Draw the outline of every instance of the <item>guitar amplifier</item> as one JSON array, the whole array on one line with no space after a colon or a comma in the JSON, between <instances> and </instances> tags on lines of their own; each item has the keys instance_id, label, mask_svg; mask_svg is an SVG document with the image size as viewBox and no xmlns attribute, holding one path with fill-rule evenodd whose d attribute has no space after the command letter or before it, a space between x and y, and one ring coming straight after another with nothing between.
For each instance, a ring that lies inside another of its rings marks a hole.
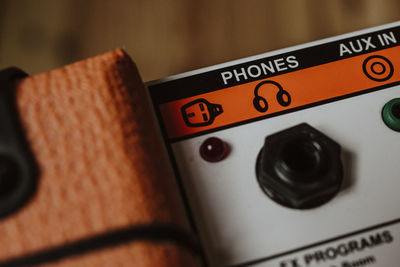
<instances>
[{"instance_id":1,"label":"guitar amplifier","mask_svg":"<svg viewBox=\"0 0 400 267\"><path fill-rule=\"evenodd\" d=\"M0 120L2 124L0 131L0 267L43 266L132 266L183 267L208 266L348 267L371 266L398 267L400 260L400 22L386 25L263 54L177 75L143 84L136 68L125 52L120 49L55 70L30 77L16 68L0 71Z\"/></svg>"}]
</instances>

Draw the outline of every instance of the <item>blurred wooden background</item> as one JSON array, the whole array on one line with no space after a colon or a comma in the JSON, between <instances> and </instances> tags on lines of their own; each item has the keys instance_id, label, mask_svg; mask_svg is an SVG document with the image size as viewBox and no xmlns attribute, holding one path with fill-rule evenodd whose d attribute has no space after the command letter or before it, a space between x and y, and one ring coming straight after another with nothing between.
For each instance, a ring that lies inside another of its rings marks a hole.
<instances>
[{"instance_id":1,"label":"blurred wooden background","mask_svg":"<svg viewBox=\"0 0 400 267\"><path fill-rule=\"evenodd\" d=\"M6 0L0 0L0 69L14 64L31 74L45 71L119 47L125 48L138 65L144 80L147 81L169 75L297 44L377 25L400 20L400 0L241 0L200 0L196 1L184 0Z\"/></svg>"}]
</instances>

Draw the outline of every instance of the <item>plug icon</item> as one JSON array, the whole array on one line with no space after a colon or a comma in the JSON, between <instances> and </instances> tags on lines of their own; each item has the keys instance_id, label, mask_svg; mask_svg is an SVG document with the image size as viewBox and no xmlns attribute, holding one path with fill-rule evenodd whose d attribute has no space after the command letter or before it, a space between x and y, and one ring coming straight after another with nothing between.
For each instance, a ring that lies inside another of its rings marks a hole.
<instances>
[{"instance_id":1,"label":"plug icon","mask_svg":"<svg viewBox=\"0 0 400 267\"><path fill-rule=\"evenodd\" d=\"M190 127L197 127L210 125L214 122L215 118L223 112L222 106L219 104L215 104L211 103L205 99L201 98L190 102L186 104L181 107L181 111L185 124Z\"/></svg>"}]
</instances>

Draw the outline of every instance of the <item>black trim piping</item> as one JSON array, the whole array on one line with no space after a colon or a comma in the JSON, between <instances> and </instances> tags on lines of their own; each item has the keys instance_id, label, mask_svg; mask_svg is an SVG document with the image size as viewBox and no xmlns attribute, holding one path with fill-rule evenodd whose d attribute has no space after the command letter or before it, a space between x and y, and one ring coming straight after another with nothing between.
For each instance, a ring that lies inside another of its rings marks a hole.
<instances>
[{"instance_id":1,"label":"black trim piping","mask_svg":"<svg viewBox=\"0 0 400 267\"><path fill-rule=\"evenodd\" d=\"M58 261L71 256L77 256L112 247L125 244L136 241L141 241L157 243L163 243L167 242L174 243L189 250L194 253L201 255L201 250L196 238L185 231L178 228L176 226L164 224L150 224L148 225L137 225L108 232L86 238L67 244L52 248L46 249L41 251L0 262L0 267L19 267L34 266L46 263Z\"/></svg>"}]
</instances>

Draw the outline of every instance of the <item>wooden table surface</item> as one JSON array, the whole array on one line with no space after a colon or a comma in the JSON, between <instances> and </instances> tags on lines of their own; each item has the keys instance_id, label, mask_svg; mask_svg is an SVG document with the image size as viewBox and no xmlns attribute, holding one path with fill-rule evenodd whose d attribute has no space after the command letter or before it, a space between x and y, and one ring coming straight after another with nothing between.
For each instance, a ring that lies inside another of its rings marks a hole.
<instances>
[{"instance_id":1,"label":"wooden table surface","mask_svg":"<svg viewBox=\"0 0 400 267\"><path fill-rule=\"evenodd\" d=\"M124 48L132 57L137 64L145 81L162 77L272 50L364 28L400 20L400 0L271 0L267 1L255 0L240 1L236 0L201 0L197 1L181 0L121 0L117 1L95 0L0 0L0 69L14 64L31 74L45 71L119 47Z\"/></svg>"}]
</instances>

